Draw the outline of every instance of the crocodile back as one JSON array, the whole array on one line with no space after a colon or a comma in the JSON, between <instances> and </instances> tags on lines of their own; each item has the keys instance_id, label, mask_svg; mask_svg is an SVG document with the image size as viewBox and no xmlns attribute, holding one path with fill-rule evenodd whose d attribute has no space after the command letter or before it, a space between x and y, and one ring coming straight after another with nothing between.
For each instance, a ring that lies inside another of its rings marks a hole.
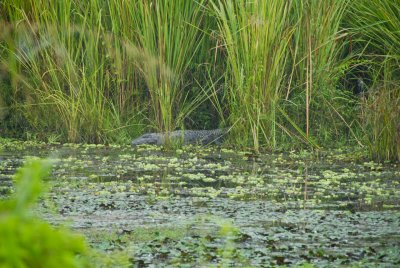
<instances>
[{"instance_id":1,"label":"crocodile back","mask_svg":"<svg viewBox=\"0 0 400 268\"><path fill-rule=\"evenodd\" d=\"M173 131L168 134L169 138L174 141L180 141L184 144L197 144L206 145L214 143L215 144L221 144L225 135L226 135L228 131L227 127L222 129L204 130L181 130ZM149 133L143 135L136 139L132 141L132 145L148 144L152 144L161 145L165 143L166 137L166 133Z\"/></svg>"}]
</instances>

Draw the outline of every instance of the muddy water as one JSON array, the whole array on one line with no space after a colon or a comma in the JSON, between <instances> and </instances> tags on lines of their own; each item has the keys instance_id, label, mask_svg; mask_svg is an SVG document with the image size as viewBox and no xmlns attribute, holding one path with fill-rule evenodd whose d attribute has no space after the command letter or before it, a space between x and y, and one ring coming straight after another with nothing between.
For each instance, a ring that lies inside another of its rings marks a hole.
<instances>
[{"instance_id":1,"label":"muddy water","mask_svg":"<svg viewBox=\"0 0 400 268\"><path fill-rule=\"evenodd\" d=\"M0 194L6 196L12 187L10 177L26 158L32 156L49 157L57 160L51 180L52 189L41 203L38 211L43 218L55 224L67 224L88 236L94 247L106 251L120 249L132 256L132 262L138 266L165 266L185 263L189 266L202 263L221 264L227 258L227 265L250 265L257 266L314 264L318 266L334 266L363 265L396 267L400 263L400 168L398 164L380 164L368 161L358 152L345 152L340 150L321 152L294 152L253 154L214 147L208 148L187 147L174 151L166 152L157 147L148 146L136 148L125 146L59 145L32 145L17 142L6 145L0 154ZM220 229L228 223L233 231L221 235ZM148 239L137 233L148 233Z\"/></svg>"}]
</instances>

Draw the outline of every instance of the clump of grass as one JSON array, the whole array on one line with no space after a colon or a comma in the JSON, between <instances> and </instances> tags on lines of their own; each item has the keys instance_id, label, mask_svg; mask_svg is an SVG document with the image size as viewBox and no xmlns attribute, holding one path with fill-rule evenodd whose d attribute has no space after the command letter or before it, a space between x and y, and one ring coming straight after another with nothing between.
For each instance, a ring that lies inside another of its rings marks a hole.
<instances>
[{"instance_id":1,"label":"clump of grass","mask_svg":"<svg viewBox=\"0 0 400 268\"><path fill-rule=\"evenodd\" d=\"M355 39L359 45L363 46L368 45L365 51L367 53L373 53L376 55L390 55L398 59L400 58L400 38L399 34L400 24L399 16L400 8L400 0L358 0L351 3L348 15L345 22L348 26L352 28Z\"/></svg>"},{"instance_id":2,"label":"clump of grass","mask_svg":"<svg viewBox=\"0 0 400 268\"><path fill-rule=\"evenodd\" d=\"M394 62L390 59L383 62L383 66L372 68L372 72L376 72L372 76L373 80L365 96L361 98L361 120L367 144L372 158L382 161L387 160L400 160L400 84L398 79L393 78L399 70L400 65L396 64L393 66Z\"/></svg>"},{"instance_id":3,"label":"clump of grass","mask_svg":"<svg viewBox=\"0 0 400 268\"><path fill-rule=\"evenodd\" d=\"M148 118L150 123L158 130L168 132L183 125L183 119L208 97L202 90L195 92L191 91L192 96L188 96L188 88L195 83L186 77L188 69L192 67L203 41L204 34L201 28L205 12L204 1L188 1L180 0L155 2L151 1L135 1L111 2L92 1L87 5L81 5L81 0L49 1L45 4L32 3L27 6L28 1L19 1L3 4L7 19L5 23L14 31L3 38L2 48L5 53L0 58L14 82L12 97L14 105L29 123L30 127L38 131L45 129L62 134L63 139L73 142L104 142L118 138L121 132L127 134L140 132L144 127L138 123L144 118Z\"/></svg>"},{"instance_id":4,"label":"clump of grass","mask_svg":"<svg viewBox=\"0 0 400 268\"><path fill-rule=\"evenodd\" d=\"M346 23L351 27L354 39L360 52L357 56L365 61L365 89L364 96L361 100L361 126L365 133L366 141L369 146L371 156L378 160L400 160L400 136L399 132L400 118L400 35L399 36L400 22L399 18L400 10L400 0L373 0L371 1L361 0L352 2Z\"/></svg>"},{"instance_id":5,"label":"clump of grass","mask_svg":"<svg viewBox=\"0 0 400 268\"><path fill-rule=\"evenodd\" d=\"M246 146L250 145L257 151L262 143L270 147L276 147L276 114L285 78L288 59L288 47L293 34L293 29L290 25L290 15L291 3L283 1L232 1L212 1L213 10L218 18L218 26L225 45L227 65L226 78L226 96L230 117L230 122L233 126L233 134L236 144Z\"/></svg>"},{"instance_id":6,"label":"clump of grass","mask_svg":"<svg viewBox=\"0 0 400 268\"><path fill-rule=\"evenodd\" d=\"M140 116L141 108L134 104L141 102L134 98L136 85L135 74L131 71L135 64L128 62L120 37L109 32L109 22L106 18L107 7L94 2L90 5L82 7L79 1L50 1L45 5L33 4L27 8L24 1L7 4L9 21L3 22L12 30L9 35L2 38L6 41L1 44L3 51L1 58L2 64L11 76L13 90L12 97L14 104L27 120L33 129L59 133L68 141L105 142L117 138L116 131L128 133L126 125L135 123ZM132 112L132 106L136 108Z\"/></svg>"},{"instance_id":7,"label":"clump of grass","mask_svg":"<svg viewBox=\"0 0 400 268\"><path fill-rule=\"evenodd\" d=\"M326 144L340 138L346 141L349 133L359 142L354 125L360 116L354 112L354 99L338 87L345 71L353 73L343 48L346 44L351 54L357 57L357 64L372 62L363 75L368 88L381 88L362 101L361 127L364 131L367 143L372 144L388 130L386 145L370 146L371 154L381 159L392 159L397 145L393 143L398 123L394 114L398 110L376 108L386 105L397 105L400 55L399 22L400 0L332 0L260 1L207 0L193 1L178 0L162 1L105 1L91 0L84 6L80 0L52 1L15 0L0 3L1 26L3 30L0 34L0 83L2 90L0 97L0 117L7 121L2 126L13 127L20 132L34 131L49 139L53 137L74 142L94 142L125 141L149 127L166 133L185 126L217 126L217 120L212 124L187 123L189 115L197 109L196 120L208 120L214 115L225 117L232 128L230 142L240 146L250 146L257 150L261 147L275 148L296 141L317 147L317 141ZM382 118L392 118L387 126L381 126ZM385 113L373 120L375 109Z\"/></svg>"},{"instance_id":8,"label":"clump of grass","mask_svg":"<svg viewBox=\"0 0 400 268\"><path fill-rule=\"evenodd\" d=\"M155 1L147 1L132 1L132 14L135 27L135 37L131 51L138 68L146 84L150 97L150 105L151 109L150 120L157 129L167 133L183 125L183 120L203 99L194 97L189 103L187 96L188 87L193 82L186 79L187 71L192 65L204 38L204 34L200 28L205 14L203 6L204 1L191 1L181 0L153 2Z\"/></svg>"},{"instance_id":9,"label":"clump of grass","mask_svg":"<svg viewBox=\"0 0 400 268\"><path fill-rule=\"evenodd\" d=\"M292 17L295 29L292 42L290 47L292 63L290 77L285 96L286 104L290 118L294 122L290 124L298 130L293 132L299 134L302 140L315 146L312 136L321 137L326 130L332 131L332 127L338 124L338 119L337 111L348 103L341 92L336 89L338 78L341 74L340 67L342 63L341 54L343 50L344 38L347 34L340 27L348 4L348 0L330 0L326 1L310 0L293 1ZM289 128L284 130L288 132Z\"/></svg>"},{"instance_id":10,"label":"clump of grass","mask_svg":"<svg viewBox=\"0 0 400 268\"><path fill-rule=\"evenodd\" d=\"M310 134L321 135L325 128L331 130L332 123L345 125L343 116L337 111L350 100L336 90L341 63L340 58L346 33L342 32L340 26L348 0L330 1L301 0L292 2L272 1L254 1L250 2L226 1L213 1L213 8L219 19L219 29L224 39L227 60L226 85L226 98L233 130L234 142L239 145L251 145L257 150L262 145L272 148L277 147L279 134L289 135L291 138L295 137L306 143L317 146ZM321 121L331 122L328 125L320 126Z\"/></svg>"}]
</instances>

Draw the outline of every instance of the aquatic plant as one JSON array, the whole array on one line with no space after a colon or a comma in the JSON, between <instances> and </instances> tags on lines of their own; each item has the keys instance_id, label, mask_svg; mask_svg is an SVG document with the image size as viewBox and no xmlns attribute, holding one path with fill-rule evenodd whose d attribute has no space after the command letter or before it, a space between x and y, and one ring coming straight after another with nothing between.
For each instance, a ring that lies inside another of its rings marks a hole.
<instances>
[{"instance_id":1,"label":"aquatic plant","mask_svg":"<svg viewBox=\"0 0 400 268\"><path fill-rule=\"evenodd\" d=\"M164 151L158 146L146 146L134 148L128 145L64 144L51 145L37 142L25 142L0 139L0 146L4 151L0 156L0 194L7 193L13 188L7 183L24 155L42 155L59 149L64 153L54 166L51 182L52 187L46 198L39 200L38 207L30 210L45 216L48 221L58 225L65 222L84 233L92 247L100 251L102 256L89 257L92 266L103 267L143 264L159 267L185 265L190 266L229 265L236 262L243 266L255 267L285 265L300 265L310 263L316 266L349 266L366 263L376 266L396 266L400 260L398 243L400 218L399 165L395 163L383 163L367 160L368 151L357 148L341 148L333 150L301 151L255 154L251 150L241 151L225 148L185 146L175 151ZM210 220L209 214L225 220ZM116 261L123 259L123 265Z\"/></svg>"}]
</instances>

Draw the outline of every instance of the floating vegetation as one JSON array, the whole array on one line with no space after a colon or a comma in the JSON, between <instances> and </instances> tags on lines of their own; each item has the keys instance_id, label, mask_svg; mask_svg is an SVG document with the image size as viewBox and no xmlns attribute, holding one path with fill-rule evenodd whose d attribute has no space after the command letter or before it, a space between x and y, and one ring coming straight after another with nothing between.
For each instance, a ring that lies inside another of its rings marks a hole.
<instances>
[{"instance_id":1,"label":"floating vegetation","mask_svg":"<svg viewBox=\"0 0 400 268\"><path fill-rule=\"evenodd\" d=\"M145 146L134 148L127 146L106 146L59 144L51 145L16 142L3 140L0 158L0 183L2 199L12 192L11 174L30 156L51 156L56 160L51 181L52 189L38 209L39 216L54 224L68 223L74 228L84 233L93 247L107 253L121 251L131 257L131 262L139 266L213 265L270 266L276 265L297 266L312 264L319 267L330 266L400 266L400 168L398 164L366 162L365 153L339 150L312 152L261 153L257 155L250 152L237 152L227 148L190 146L172 151L164 151L161 147Z\"/></svg>"}]
</instances>

